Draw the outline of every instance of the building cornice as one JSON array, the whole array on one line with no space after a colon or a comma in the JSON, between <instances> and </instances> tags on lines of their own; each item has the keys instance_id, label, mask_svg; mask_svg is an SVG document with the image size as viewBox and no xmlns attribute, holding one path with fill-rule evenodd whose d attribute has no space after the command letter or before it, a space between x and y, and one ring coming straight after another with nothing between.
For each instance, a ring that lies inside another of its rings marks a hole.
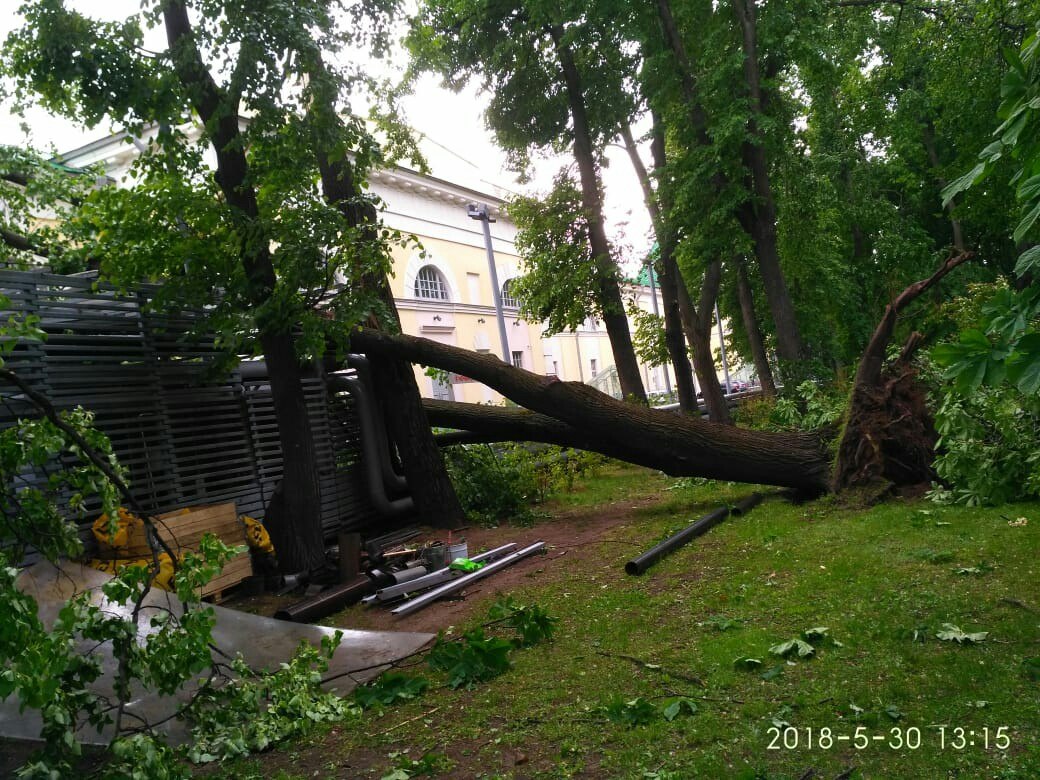
<instances>
[{"instance_id":1,"label":"building cornice","mask_svg":"<svg viewBox=\"0 0 1040 780\"><path fill-rule=\"evenodd\" d=\"M369 181L382 183L390 187L454 205L465 205L476 202L486 204L492 217L508 220L504 213L505 199L497 195L457 184L398 165L372 168L368 175ZM54 157L52 162L66 164L68 160L86 158L92 161L108 161L115 165L128 164L141 153L134 142L134 137L124 130L92 141ZM157 130L158 125L150 125L142 132L142 139L151 137ZM197 138L198 127L185 125L181 129ZM242 118L242 123L247 122L248 118Z\"/></svg>"}]
</instances>

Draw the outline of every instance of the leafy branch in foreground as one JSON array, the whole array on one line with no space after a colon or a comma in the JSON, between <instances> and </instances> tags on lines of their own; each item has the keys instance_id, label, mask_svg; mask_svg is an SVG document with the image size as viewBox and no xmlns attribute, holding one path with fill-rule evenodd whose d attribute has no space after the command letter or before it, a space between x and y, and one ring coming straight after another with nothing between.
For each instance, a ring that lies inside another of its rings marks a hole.
<instances>
[{"instance_id":1,"label":"leafy branch in foreground","mask_svg":"<svg viewBox=\"0 0 1040 780\"><path fill-rule=\"evenodd\" d=\"M448 640L442 633L430 651L427 660L430 668L448 673L448 685L452 688L472 688L479 682L487 681L507 671L511 666L509 655L512 649L531 646L552 637L556 621L537 605L519 605L510 597L497 601L488 612L489 621L482 627L466 632L457 640ZM485 627L504 627L516 632L516 637L511 640L485 634Z\"/></svg>"},{"instance_id":2,"label":"leafy branch in foreground","mask_svg":"<svg viewBox=\"0 0 1040 780\"><path fill-rule=\"evenodd\" d=\"M998 116L1003 121L993 133L994 140L981 151L974 168L943 189L944 205L948 204L957 194L977 185L996 169L996 163L1003 158L1012 158L1018 165L1011 179L1022 212L1013 234L1014 243L1023 248L1013 271L1019 279L1021 290L999 290L985 308L983 320L978 327L964 330L957 341L935 347L932 355L962 392L970 393L982 385L998 385L1006 379L1028 397L1040 394L1040 332L1036 329L1040 316L1040 246L1036 242L1036 224L1040 216L1040 26L1038 22L1036 31L1025 39L1019 52L1005 48L1004 55L1009 67L1003 78Z\"/></svg>"},{"instance_id":3,"label":"leafy branch in foreground","mask_svg":"<svg viewBox=\"0 0 1040 780\"><path fill-rule=\"evenodd\" d=\"M160 540L148 516L135 502L107 437L93 426L93 415L81 409L62 411L10 369L0 366L0 378L20 391L19 401L28 401L42 417L21 419L0 434L0 669L0 698L16 697L22 707L40 712L43 746L20 771L21 776L70 776L81 753L78 730L110 728L112 736L104 765L105 776L161 778L190 776L182 759L207 760L260 749L315 722L346 717L354 706L317 688L336 643L328 642L321 657L314 648L304 647L278 672L258 675L238 659L228 667L214 662L212 653L214 610L199 601L199 588L217 574L234 550L210 535L203 536L198 550L181 557L175 576L177 594L184 606L179 615L170 609L145 609L159 565ZM90 591L77 594L62 605L52 626L41 621L37 601L19 589L17 565L31 547L57 567L84 551L75 521L94 501L113 519L121 501L135 508L147 525L152 558L149 564L126 566L100 588L106 604L94 603ZM169 717L191 719L198 735L192 751L169 748L156 730L157 725L126 709L143 688L169 697L202 675L201 685L186 705ZM104 672L102 649L108 646L116 663L111 696L92 689ZM146 628L140 625L145 614L151 615Z\"/></svg>"}]
</instances>

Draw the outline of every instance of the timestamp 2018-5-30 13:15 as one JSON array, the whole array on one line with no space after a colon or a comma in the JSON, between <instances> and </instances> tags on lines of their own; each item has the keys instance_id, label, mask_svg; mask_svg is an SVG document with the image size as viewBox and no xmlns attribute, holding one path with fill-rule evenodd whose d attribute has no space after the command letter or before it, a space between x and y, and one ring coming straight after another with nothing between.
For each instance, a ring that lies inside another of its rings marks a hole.
<instances>
[{"instance_id":1,"label":"timestamp 2018-5-30 13:15","mask_svg":"<svg viewBox=\"0 0 1040 780\"><path fill-rule=\"evenodd\" d=\"M851 729L838 729L827 727L772 726L766 730L767 750L828 750L849 746L857 750L866 750L872 747L895 750L917 750L923 748L960 751L970 749L1006 751L1012 744L1009 726L970 728L940 724L924 726L895 727L875 732L862 725Z\"/></svg>"}]
</instances>

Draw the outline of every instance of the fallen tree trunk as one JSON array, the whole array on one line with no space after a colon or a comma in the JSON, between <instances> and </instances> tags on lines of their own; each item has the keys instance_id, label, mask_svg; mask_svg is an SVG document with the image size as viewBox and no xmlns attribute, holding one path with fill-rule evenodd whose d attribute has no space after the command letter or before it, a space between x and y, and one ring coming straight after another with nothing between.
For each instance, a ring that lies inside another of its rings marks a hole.
<instances>
[{"instance_id":1,"label":"fallen tree trunk","mask_svg":"<svg viewBox=\"0 0 1040 780\"><path fill-rule=\"evenodd\" d=\"M820 438L812 434L762 432L727 426L618 401L584 384L539 376L503 363L498 358L407 335L393 335L361 327L352 334L352 347L368 353L389 356L462 374L489 386L522 406L549 419L533 417L525 413L487 407L459 409L453 423L448 423L447 410L441 407L441 416L430 418L436 424L451 424L481 434L483 429L505 439L512 424L513 438L579 446L675 474L790 487L813 495L830 489L830 458Z\"/></svg>"},{"instance_id":2,"label":"fallen tree trunk","mask_svg":"<svg viewBox=\"0 0 1040 780\"><path fill-rule=\"evenodd\" d=\"M460 430L440 437L439 444L515 440L537 441L589 450L677 475L791 487L809 495L887 480L902 485L928 480L935 441L921 389L917 385L909 359L923 339L914 333L896 361L886 369L883 362L900 311L972 255L965 252L948 259L931 277L912 284L889 304L861 359L837 460L834 468L822 435L753 431L618 401L582 383L560 381L557 377L536 375L504 363L495 357L409 335L396 335L359 326L351 335L353 348L376 355L451 371L484 383L525 408L519 409L423 400L430 423Z\"/></svg>"}]
</instances>

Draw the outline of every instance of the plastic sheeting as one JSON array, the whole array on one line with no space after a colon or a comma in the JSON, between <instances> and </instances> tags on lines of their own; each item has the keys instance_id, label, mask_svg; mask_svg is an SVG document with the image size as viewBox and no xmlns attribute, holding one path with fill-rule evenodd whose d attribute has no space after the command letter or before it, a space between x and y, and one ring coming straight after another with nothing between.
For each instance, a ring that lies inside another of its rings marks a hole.
<instances>
[{"instance_id":1,"label":"plastic sheeting","mask_svg":"<svg viewBox=\"0 0 1040 780\"><path fill-rule=\"evenodd\" d=\"M375 677L395 661L417 652L434 638L427 633L360 631L285 622L221 607L213 606L216 616L212 643L226 657L234 658L238 653L254 669L272 668L289 659L302 640L318 646L323 638L342 630L342 640L330 662L326 677L341 676L327 686L341 695ZM51 626L63 604L76 593L89 591L91 601L103 609L129 616L132 607L115 605L105 599L99 588L111 577L103 573L75 563L67 563L59 569L46 562L41 562L21 572L17 585L38 602L40 620ZM126 709L128 725L144 721L155 725L173 743L187 741L189 734L185 724L175 719L167 720L196 689L197 682L190 682L175 696L163 696L137 688ZM40 718L34 710L20 712L16 696L0 702L0 737L37 739L40 731ZM146 598L140 621L139 638L151 632L150 619L154 611L169 609L179 614L183 606L175 594L153 589ZM102 657L103 674L92 686L93 692L113 699L116 660L112 657L110 643L95 648L93 642L83 642L81 647ZM107 744L111 738L111 726L100 734L87 724L77 735L82 742L89 744Z\"/></svg>"}]
</instances>

